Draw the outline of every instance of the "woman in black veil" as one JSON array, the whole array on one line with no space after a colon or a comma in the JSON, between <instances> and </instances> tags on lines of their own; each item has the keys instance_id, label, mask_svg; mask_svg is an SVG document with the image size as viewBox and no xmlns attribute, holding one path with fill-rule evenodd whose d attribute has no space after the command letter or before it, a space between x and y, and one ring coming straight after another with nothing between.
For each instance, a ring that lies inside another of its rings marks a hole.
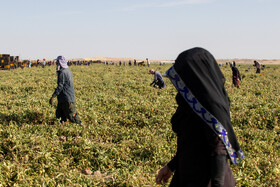
<instances>
[{"instance_id":1,"label":"woman in black veil","mask_svg":"<svg viewBox=\"0 0 280 187\"><path fill-rule=\"evenodd\" d=\"M229 158L233 164L238 164L244 157L232 127L230 116L228 95L224 87L225 79L215 59L207 50L200 48L194 48L183 52L179 55L174 64L166 73L166 74L174 85L178 92L176 99L178 107L171 120L173 130L177 135L177 150L176 154L170 162L160 170L155 180L159 184L166 183L174 171L174 174L170 186L182 187L195 186L234 186L235 183L233 175L228 163Z\"/></svg>"}]
</instances>

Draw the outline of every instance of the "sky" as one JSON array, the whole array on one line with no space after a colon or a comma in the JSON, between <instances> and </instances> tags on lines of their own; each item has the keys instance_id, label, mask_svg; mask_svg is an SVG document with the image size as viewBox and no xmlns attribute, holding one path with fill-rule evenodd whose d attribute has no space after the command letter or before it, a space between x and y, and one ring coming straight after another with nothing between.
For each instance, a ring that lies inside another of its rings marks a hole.
<instances>
[{"instance_id":1,"label":"sky","mask_svg":"<svg viewBox=\"0 0 280 187\"><path fill-rule=\"evenodd\" d=\"M174 60L181 52L194 47L203 47L212 53L216 59L237 58L262 59L280 59L280 0L8 0L0 0L0 20L1 25L0 54L19 55L21 59L53 59L62 54L67 58L81 58L101 56L110 57L136 58L160 60Z\"/></svg>"}]
</instances>

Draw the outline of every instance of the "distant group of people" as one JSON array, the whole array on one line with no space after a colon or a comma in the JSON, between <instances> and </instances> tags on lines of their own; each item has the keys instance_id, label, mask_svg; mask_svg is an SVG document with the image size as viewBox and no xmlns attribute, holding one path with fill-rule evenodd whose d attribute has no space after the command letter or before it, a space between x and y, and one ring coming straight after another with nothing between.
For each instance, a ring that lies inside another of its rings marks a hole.
<instances>
[{"instance_id":1,"label":"distant group of people","mask_svg":"<svg viewBox=\"0 0 280 187\"><path fill-rule=\"evenodd\" d=\"M48 65L49 66L53 65L56 63L53 61L46 61L46 59L43 59L41 62L38 58L37 60L32 62L31 60L25 60L25 61L30 69L32 67L36 67L40 66L44 68L44 67Z\"/></svg>"},{"instance_id":2,"label":"distant group of people","mask_svg":"<svg viewBox=\"0 0 280 187\"><path fill-rule=\"evenodd\" d=\"M24 63L27 63L27 66L30 67L42 67L54 65L56 64L56 59L51 61L50 60L48 61L45 59L42 60L38 59L36 61L34 60L30 61L32 60L24 60ZM85 60L68 60L67 62L67 66L78 65L84 65L88 66L94 63L101 63L101 61Z\"/></svg>"},{"instance_id":3,"label":"distant group of people","mask_svg":"<svg viewBox=\"0 0 280 187\"><path fill-rule=\"evenodd\" d=\"M236 68L236 63L234 60L233 63L229 63L232 70L232 81L234 86L238 88L239 88L241 83L241 79L242 79L239 71L237 67ZM152 86L160 89L165 87L164 79L163 78L161 74L159 74L161 73L152 69L149 72L152 74L154 74L154 80L150 85ZM257 69L257 73L259 71L261 71Z\"/></svg>"},{"instance_id":4,"label":"distant group of people","mask_svg":"<svg viewBox=\"0 0 280 187\"><path fill-rule=\"evenodd\" d=\"M146 63L145 65L145 61L137 62L135 58L133 61L133 65L136 66L143 66L148 65L146 66L150 67L150 63L147 57L146 59ZM102 62L106 65L115 65L115 62L113 61L107 62L109 61L107 61ZM120 61L118 62L119 66L126 66L127 61L126 63L126 61ZM129 59L128 64L130 66L132 66L132 61L130 60Z\"/></svg>"},{"instance_id":5,"label":"distant group of people","mask_svg":"<svg viewBox=\"0 0 280 187\"><path fill-rule=\"evenodd\" d=\"M243 153L241 149L233 129L230 117L228 96L224 86L225 79L214 57L207 50L200 48L194 48L183 52L179 55L174 64L165 74L173 84L178 92L175 98L178 105L177 109L171 120L173 130L177 136L177 151L173 159L160 170L156 177L156 184L166 183L174 172L170 186L226 186L230 187L235 186L235 182L233 174L228 163L228 159L234 164L238 164L244 157ZM57 86L49 101L52 106L54 101L57 96L58 102L56 113L56 117L61 119L63 124L67 119L82 126L82 123L77 113L75 106L75 98L73 82L73 76L68 67L66 59L62 56L58 56L56 60L57 68ZM150 84L160 89L166 87L162 75L157 71L151 69L149 72L154 75L154 81ZM232 67L234 79L234 81L241 79L237 69L234 64Z\"/></svg>"},{"instance_id":6,"label":"distant group of people","mask_svg":"<svg viewBox=\"0 0 280 187\"><path fill-rule=\"evenodd\" d=\"M143 66L148 65L146 66L150 67L150 63L147 57L146 60L146 61L137 62L134 58L133 62L133 64L131 60L127 61L129 62L124 61L120 61L117 63L113 61L103 61L103 62L99 60L95 61L91 60L73 60L69 61L68 59L67 64L68 66L77 65L86 65L88 66L94 63L102 63L106 65L112 65L119 64L119 66L126 66L127 62L129 66L132 66L134 63L134 66ZM33 60L24 60L24 62L26 62L28 67L37 67L39 66L44 68L46 66L55 65L55 60L51 61L46 61L46 59L43 59L42 61L39 59L35 60L37 61ZM161 62L160 65L162 65Z\"/></svg>"},{"instance_id":7,"label":"distant group of people","mask_svg":"<svg viewBox=\"0 0 280 187\"><path fill-rule=\"evenodd\" d=\"M234 60L232 64L231 62L226 62L226 66L227 65L229 64L232 70L232 81L234 86L238 88L239 88L241 83L241 79L242 79L239 71L237 67L236 68L236 63ZM256 72L258 75L261 71L261 67L263 67L264 70L265 66L266 65L261 65L259 62L255 60L254 63L253 67L254 65L256 68Z\"/></svg>"}]
</instances>

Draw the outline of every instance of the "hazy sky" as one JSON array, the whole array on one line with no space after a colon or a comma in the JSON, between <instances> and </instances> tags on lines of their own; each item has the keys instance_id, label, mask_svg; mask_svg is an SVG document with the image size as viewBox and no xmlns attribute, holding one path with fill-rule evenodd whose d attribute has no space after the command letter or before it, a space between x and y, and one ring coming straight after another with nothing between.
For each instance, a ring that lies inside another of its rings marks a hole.
<instances>
[{"instance_id":1,"label":"hazy sky","mask_svg":"<svg viewBox=\"0 0 280 187\"><path fill-rule=\"evenodd\" d=\"M217 58L245 58L268 59L280 59L280 0L0 0L0 13L1 27L0 54L7 53L13 55L18 55L22 58L54 58L59 55L63 55L67 58L90 57L97 56L143 58L167 60L175 59L184 50L197 46L206 48Z\"/></svg>"}]
</instances>

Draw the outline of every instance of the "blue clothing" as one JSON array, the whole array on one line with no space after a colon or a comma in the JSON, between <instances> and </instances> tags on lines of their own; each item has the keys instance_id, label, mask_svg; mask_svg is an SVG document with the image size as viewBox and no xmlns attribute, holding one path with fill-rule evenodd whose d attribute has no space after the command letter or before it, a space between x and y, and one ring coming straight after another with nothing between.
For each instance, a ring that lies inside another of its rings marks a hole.
<instances>
[{"instance_id":1,"label":"blue clothing","mask_svg":"<svg viewBox=\"0 0 280 187\"><path fill-rule=\"evenodd\" d=\"M154 83L162 88L166 87L165 86L164 80L160 73L161 72L155 71L154 74L154 82L152 83Z\"/></svg>"},{"instance_id":2,"label":"blue clothing","mask_svg":"<svg viewBox=\"0 0 280 187\"><path fill-rule=\"evenodd\" d=\"M58 78L57 83L58 85L53 94L52 97L57 97L58 99L58 103L73 102L75 102L75 98L73 82L73 76L71 71L67 68L62 68L58 71Z\"/></svg>"}]
</instances>

